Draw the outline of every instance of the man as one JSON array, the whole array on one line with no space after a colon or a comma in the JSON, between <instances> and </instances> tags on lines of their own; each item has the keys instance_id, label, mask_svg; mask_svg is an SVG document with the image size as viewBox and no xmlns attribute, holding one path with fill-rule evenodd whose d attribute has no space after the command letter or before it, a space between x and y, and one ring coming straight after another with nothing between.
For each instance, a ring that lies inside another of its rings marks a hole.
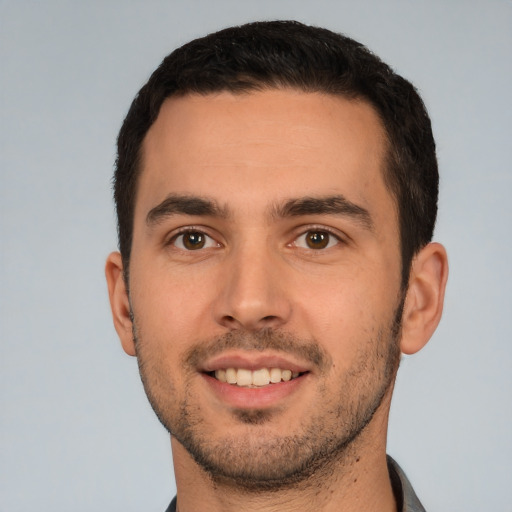
<instances>
[{"instance_id":1,"label":"man","mask_svg":"<svg viewBox=\"0 0 512 512\"><path fill-rule=\"evenodd\" d=\"M359 43L329 31L292 22L265 22L227 29L187 44L167 57L135 98L119 135L115 185L120 251L109 256L106 271L115 326L125 351L137 357L142 380L153 410L170 433L178 494L168 511L295 510L336 511L421 511L422 507L401 469L385 452L390 401L401 352L411 354L423 348L440 320L447 273L445 248L431 241L437 209L438 173L430 121L416 90Z\"/></svg>"}]
</instances>

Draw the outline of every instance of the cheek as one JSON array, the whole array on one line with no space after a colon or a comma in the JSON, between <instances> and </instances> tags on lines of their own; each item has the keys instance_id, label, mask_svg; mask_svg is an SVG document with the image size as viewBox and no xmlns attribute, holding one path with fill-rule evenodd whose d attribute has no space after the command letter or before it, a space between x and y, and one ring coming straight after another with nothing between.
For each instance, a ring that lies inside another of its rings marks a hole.
<instances>
[{"instance_id":1,"label":"cheek","mask_svg":"<svg viewBox=\"0 0 512 512\"><path fill-rule=\"evenodd\" d=\"M348 369L355 358L359 357L360 352L368 350L368 343L379 338L380 332L388 329L393 316L395 304L395 294L389 290L396 288L396 282L391 289L391 281L384 279L380 281L372 277L378 274L353 271L350 276L341 274L329 276L324 287L306 286L300 289L298 295L302 297L297 304L297 317L303 326L333 357L340 369Z\"/></svg>"},{"instance_id":2,"label":"cheek","mask_svg":"<svg viewBox=\"0 0 512 512\"><path fill-rule=\"evenodd\" d=\"M152 268L151 272L134 271L132 275L131 300L134 314L138 325L145 334L146 340L156 346L161 345L164 352L171 344L175 353L186 347L186 340L197 339L202 336L201 325L208 314L212 291L216 288L210 283L205 282L204 276L195 276L192 272L186 275L182 272L164 268L158 269L154 264L145 268Z\"/></svg>"}]
</instances>

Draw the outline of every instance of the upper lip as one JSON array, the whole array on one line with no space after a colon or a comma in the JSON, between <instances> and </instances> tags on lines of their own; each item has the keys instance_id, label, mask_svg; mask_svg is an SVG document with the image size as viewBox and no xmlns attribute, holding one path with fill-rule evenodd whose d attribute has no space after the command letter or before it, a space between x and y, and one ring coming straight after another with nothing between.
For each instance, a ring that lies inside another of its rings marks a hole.
<instances>
[{"instance_id":1,"label":"upper lip","mask_svg":"<svg viewBox=\"0 0 512 512\"><path fill-rule=\"evenodd\" d=\"M311 370L310 367L299 362L290 357L276 354L262 353L251 351L242 351L223 353L208 360L201 366L200 370L204 372L212 372L219 369L236 368L241 368L254 371L263 368L277 368L290 370L293 372L303 373Z\"/></svg>"}]
</instances>

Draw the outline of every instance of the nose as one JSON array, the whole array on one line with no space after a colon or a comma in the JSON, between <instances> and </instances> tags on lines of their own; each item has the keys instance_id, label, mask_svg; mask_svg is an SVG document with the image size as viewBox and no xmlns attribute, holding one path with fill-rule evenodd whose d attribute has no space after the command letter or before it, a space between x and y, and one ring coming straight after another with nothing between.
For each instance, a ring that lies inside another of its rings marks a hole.
<instances>
[{"instance_id":1,"label":"nose","mask_svg":"<svg viewBox=\"0 0 512 512\"><path fill-rule=\"evenodd\" d=\"M219 285L219 291L214 308L215 319L217 323L231 330L235 329L260 330L264 328L279 328L289 321L292 311L289 286L287 286L283 264L278 255L273 255L268 247L251 248L247 247L233 252L226 261L222 281Z\"/></svg>"}]
</instances>

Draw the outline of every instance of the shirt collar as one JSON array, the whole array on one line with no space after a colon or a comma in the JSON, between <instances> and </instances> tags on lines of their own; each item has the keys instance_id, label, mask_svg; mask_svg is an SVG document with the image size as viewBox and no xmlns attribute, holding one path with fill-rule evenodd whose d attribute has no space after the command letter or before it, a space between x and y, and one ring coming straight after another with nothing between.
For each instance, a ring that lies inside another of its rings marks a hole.
<instances>
[{"instance_id":1,"label":"shirt collar","mask_svg":"<svg viewBox=\"0 0 512 512\"><path fill-rule=\"evenodd\" d=\"M424 508L416 495L412 486L400 466L388 455L387 460L390 477L397 504L397 508L398 512L426 512Z\"/></svg>"}]
</instances>

